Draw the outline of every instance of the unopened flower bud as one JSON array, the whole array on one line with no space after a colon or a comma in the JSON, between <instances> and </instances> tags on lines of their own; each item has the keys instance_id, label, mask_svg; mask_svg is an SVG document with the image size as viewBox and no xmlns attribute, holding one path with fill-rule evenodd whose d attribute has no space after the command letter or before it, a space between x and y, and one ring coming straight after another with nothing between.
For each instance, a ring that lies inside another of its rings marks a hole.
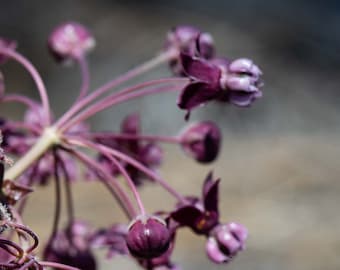
<instances>
[{"instance_id":1,"label":"unopened flower bud","mask_svg":"<svg viewBox=\"0 0 340 270\"><path fill-rule=\"evenodd\" d=\"M17 46L16 42L12 40L0 37L0 51L2 48L6 49L10 49L15 50ZM7 61L8 57L7 55L1 53L1 50L0 52L0 64L2 64Z\"/></svg>"},{"instance_id":2,"label":"unopened flower bud","mask_svg":"<svg viewBox=\"0 0 340 270\"><path fill-rule=\"evenodd\" d=\"M48 40L48 46L50 50L53 55L58 61L69 60L77 58L85 54L95 46L95 40L90 32L82 25L78 23L73 22L69 22L61 25L55 28L51 34Z\"/></svg>"},{"instance_id":3,"label":"unopened flower bud","mask_svg":"<svg viewBox=\"0 0 340 270\"><path fill-rule=\"evenodd\" d=\"M191 125L181 133L181 143L182 147L186 153L191 156L196 160L202 163L207 163L213 161L217 156L219 152L221 141L221 134L219 129L213 122L207 121L202 121Z\"/></svg>"},{"instance_id":4,"label":"unopened flower bud","mask_svg":"<svg viewBox=\"0 0 340 270\"><path fill-rule=\"evenodd\" d=\"M245 245L245 241L247 237L247 229L243 225L236 223L227 223L229 224L220 225L216 226L209 237L206 244L206 252L208 256L213 262L218 263L224 263L230 261L238 252L243 250Z\"/></svg>"},{"instance_id":5,"label":"unopened flower bud","mask_svg":"<svg viewBox=\"0 0 340 270\"><path fill-rule=\"evenodd\" d=\"M164 221L156 216L148 217L142 216L133 221L133 222L130 226L126 239L127 246L129 250L132 255L138 258L146 259L150 259L161 256L169 247L171 240L171 235Z\"/></svg>"}]
</instances>

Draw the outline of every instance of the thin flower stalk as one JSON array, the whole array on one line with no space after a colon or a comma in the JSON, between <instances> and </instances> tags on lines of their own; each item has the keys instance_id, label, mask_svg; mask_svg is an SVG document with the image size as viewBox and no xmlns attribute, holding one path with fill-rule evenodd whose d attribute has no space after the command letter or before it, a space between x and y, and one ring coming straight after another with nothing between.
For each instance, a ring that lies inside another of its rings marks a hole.
<instances>
[{"instance_id":1,"label":"thin flower stalk","mask_svg":"<svg viewBox=\"0 0 340 270\"><path fill-rule=\"evenodd\" d=\"M174 52L170 50L160 54L154 58L140 65L120 76L108 82L102 86L95 90L89 95L80 101L74 104L59 120L56 125L59 126L61 125L76 113L91 102L93 101L113 88L118 86L125 82L138 76L160 65L161 64L166 62L174 56Z\"/></svg>"},{"instance_id":2,"label":"thin flower stalk","mask_svg":"<svg viewBox=\"0 0 340 270\"><path fill-rule=\"evenodd\" d=\"M151 170L147 168L142 164L136 160L116 150L110 148L103 145L97 144L87 140L79 138L68 138L68 142L71 144L88 148L93 149L99 152L106 152L132 165L148 176L153 180L159 183L167 191L173 196L180 201L186 201L184 197L173 188L163 179Z\"/></svg>"}]
</instances>

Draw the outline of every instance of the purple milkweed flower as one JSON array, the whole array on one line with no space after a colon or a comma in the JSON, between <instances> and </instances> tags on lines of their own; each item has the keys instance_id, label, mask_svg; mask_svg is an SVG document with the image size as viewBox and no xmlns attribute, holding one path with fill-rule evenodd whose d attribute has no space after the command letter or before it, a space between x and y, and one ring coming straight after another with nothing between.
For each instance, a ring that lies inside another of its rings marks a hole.
<instances>
[{"instance_id":1,"label":"purple milkweed flower","mask_svg":"<svg viewBox=\"0 0 340 270\"><path fill-rule=\"evenodd\" d=\"M135 257L142 259L150 259L158 257L165 253L168 249L170 245L171 239L171 234L166 224L163 220L158 217L154 216L148 217L142 216L135 219L129 227L129 229L126 240L127 246L131 254Z\"/></svg>"},{"instance_id":2,"label":"purple milkweed flower","mask_svg":"<svg viewBox=\"0 0 340 270\"><path fill-rule=\"evenodd\" d=\"M217 125L212 122L208 121L202 121L190 125L181 133L180 138L181 145L185 152L199 162L206 163L214 161L218 155L221 145L221 133Z\"/></svg>"},{"instance_id":3,"label":"purple milkweed flower","mask_svg":"<svg viewBox=\"0 0 340 270\"><path fill-rule=\"evenodd\" d=\"M5 38L0 37L0 49L3 48L8 49L15 50L17 46L17 43L15 41ZM8 56L5 55L0 53L0 64L6 63L5 62L8 60Z\"/></svg>"},{"instance_id":4,"label":"purple milkweed flower","mask_svg":"<svg viewBox=\"0 0 340 270\"><path fill-rule=\"evenodd\" d=\"M218 203L218 191L219 179L213 180L212 171L207 176L204 182L202 192L202 198L194 197L188 197L187 199L188 203L184 204L181 203L171 214L171 218L177 222L182 226L189 226L192 230L198 234L208 235L213 228L218 225L219 216Z\"/></svg>"},{"instance_id":5,"label":"purple milkweed flower","mask_svg":"<svg viewBox=\"0 0 340 270\"><path fill-rule=\"evenodd\" d=\"M172 70L175 74L180 75L184 75L183 70L180 59L180 53L186 53L190 55L195 55L198 50L201 56L206 59L211 59L214 55L215 48L214 47L214 42L212 36L208 33L203 33L198 29L194 27L190 26L177 26L172 29L168 32L165 47L166 50L173 50L176 52L175 56L171 59L169 63Z\"/></svg>"},{"instance_id":6,"label":"purple milkweed flower","mask_svg":"<svg viewBox=\"0 0 340 270\"><path fill-rule=\"evenodd\" d=\"M89 226L85 223L80 221L75 221L66 228L66 229L57 233L49 242L45 248L44 253L44 258L50 261L65 264L72 266L77 267L83 270L96 270L96 262L94 257L90 250L90 244L89 240L91 234Z\"/></svg>"},{"instance_id":7,"label":"purple milkweed flower","mask_svg":"<svg viewBox=\"0 0 340 270\"><path fill-rule=\"evenodd\" d=\"M231 222L233 223L222 224L215 227L211 233L207 240L206 247L206 252L208 256L213 262L218 263L222 263L229 262L238 252L243 250L245 246L245 242L247 238L248 233L246 228L242 225L237 223Z\"/></svg>"},{"instance_id":8,"label":"purple milkweed flower","mask_svg":"<svg viewBox=\"0 0 340 270\"><path fill-rule=\"evenodd\" d=\"M82 56L89 51L95 46L95 40L92 35L87 28L80 24L75 22L69 22L60 25L54 29L50 36L48 40L48 46L51 52L55 58L59 61L70 60L78 58Z\"/></svg>"},{"instance_id":9,"label":"purple milkweed flower","mask_svg":"<svg viewBox=\"0 0 340 270\"><path fill-rule=\"evenodd\" d=\"M129 252L126 243L126 238L128 231L127 226L123 224L115 224L107 229L101 229L95 232L91 238L90 242L92 247L97 248L108 248L107 258L111 258L117 254L122 255L127 255Z\"/></svg>"},{"instance_id":10,"label":"purple milkweed flower","mask_svg":"<svg viewBox=\"0 0 340 270\"><path fill-rule=\"evenodd\" d=\"M263 74L258 67L249 59L238 59L234 61L229 61L221 58L210 60L203 59L203 58L182 53L181 56L183 69L193 81L185 87L179 97L178 102L178 106L182 109L190 110L198 106L203 105L208 101L215 100L227 102L242 107L250 106L254 101L262 96L260 89L262 85L259 77Z\"/></svg>"}]
</instances>

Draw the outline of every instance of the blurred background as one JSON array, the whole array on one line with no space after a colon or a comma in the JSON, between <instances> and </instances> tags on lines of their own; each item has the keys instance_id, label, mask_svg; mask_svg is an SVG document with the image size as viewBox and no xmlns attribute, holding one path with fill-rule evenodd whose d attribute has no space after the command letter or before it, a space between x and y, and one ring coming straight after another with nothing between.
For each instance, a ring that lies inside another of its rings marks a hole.
<instances>
[{"instance_id":1,"label":"blurred background","mask_svg":"<svg viewBox=\"0 0 340 270\"><path fill-rule=\"evenodd\" d=\"M165 33L174 25L192 24L212 34L215 38L218 54L229 58L250 57L264 70L264 97L247 110L230 106L211 104L193 112L192 119L214 119L223 129L224 141L219 160L208 166L200 166L184 156L179 148L166 147L167 153L162 173L172 185L185 194L199 194L205 174L213 168L216 176L222 176L220 203L223 221L239 221L249 227L250 235L247 249L228 266L214 266L204 255L204 238L195 237L188 229L180 232L174 258L185 270L202 269L284 270L288 269L311 270L323 269L340 270L340 216L337 211L340 204L340 141L340 94L340 5L338 1L267 1L263 0L225 1L212 0L208 1L183 0L161 1L67 0L51 1L36 0L24 1L1 1L0 16L0 35L17 40L20 51L32 61L41 73L47 85L55 115L59 115L66 110L76 96L81 81L77 66L63 67L56 64L46 51L46 40L52 28L62 22L71 20L78 21L88 26L96 37L98 47L89 55L93 88L155 55L163 46ZM92 118L90 122L95 129L117 129L123 116L136 110L142 113L144 133L175 134L185 125L184 113L175 106L176 94L143 99L110 109ZM75 185L76 208L80 217L100 226L125 220L120 211L101 185L80 182ZM31 197L26 217L27 223L45 239L50 231L53 207L53 187L39 189ZM21 67L11 62L0 68L6 79L7 91L24 93L39 98L31 80ZM151 212L161 207L169 210L174 202L166 193L152 186L145 186L141 192L148 208ZM101 259L99 269L140 269L122 257L108 261ZM22 117L23 107L1 105L1 115L14 118ZM139 81L171 74L165 66L144 76ZM97 255L103 259L104 252Z\"/></svg>"}]
</instances>

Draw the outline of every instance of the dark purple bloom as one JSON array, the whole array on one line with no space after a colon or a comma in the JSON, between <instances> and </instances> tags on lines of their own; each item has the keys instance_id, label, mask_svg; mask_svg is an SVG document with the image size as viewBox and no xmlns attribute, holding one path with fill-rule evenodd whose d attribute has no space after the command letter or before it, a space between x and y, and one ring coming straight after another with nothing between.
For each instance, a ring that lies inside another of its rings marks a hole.
<instances>
[{"instance_id":1,"label":"dark purple bloom","mask_svg":"<svg viewBox=\"0 0 340 270\"><path fill-rule=\"evenodd\" d=\"M122 224L115 224L107 229L101 229L94 233L91 239L91 246L95 248L108 248L107 258L111 258L117 254L122 255L127 255L129 252L126 243L126 238L128 231L127 226Z\"/></svg>"},{"instance_id":2,"label":"dark purple bloom","mask_svg":"<svg viewBox=\"0 0 340 270\"><path fill-rule=\"evenodd\" d=\"M8 49L15 50L17 46L16 42L12 40L0 37L0 49L3 48ZM0 64L2 64L7 61L8 57L0 52Z\"/></svg>"},{"instance_id":3,"label":"dark purple bloom","mask_svg":"<svg viewBox=\"0 0 340 270\"><path fill-rule=\"evenodd\" d=\"M50 261L65 264L72 266L77 267L83 270L96 270L96 262L94 257L90 250L90 246L89 241L91 233L89 228L87 224L79 221L75 221L68 227L63 231L58 232L50 241L47 245L44 251L44 259Z\"/></svg>"},{"instance_id":4,"label":"dark purple bloom","mask_svg":"<svg viewBox=\"0 0 340 270\"><path fill-rule=\"evenodd\" d=\"M259 77L263 74L258 67L249 59L238 59L231 62L225 59L218 58L210 60L206 60L201 57L181 53L181 57L183 69L192 80L183 90L178 100L178 106L182 109L190 110L198 106L204 105L207 101L215 100L227 102L242 107L250 106L254 101L262 96L260 89L262 85Z\"/></svg>"},{"instance_id":5,"label":"dark purple bloom","mask_svg":"<svg viewBox=\"0 0 340 270\"><path fill-rule=\"evenodd\" d=\"M174 73L178 75L184 75L183 70L180 59L180 53L186 53L190 55L195 55L199 51L202 58L209 59L214 56L214 42L212 36L208 33L203 33L198 29L194 27L190 26L177 26L168 32L165 47L166 50L172 50L176 52L173 57L170 61L170 66Z\"/></svg>"},{"instance_id":6,"label":"dark purple bloom","mask_svg":"<svg viewBox=\"0 0 340 270\"><path fill-rule=\"evenodd\" d=\"M176 210L171 213L171 217L182 226L189 226L192 230L198 234L208 235L213 228L218 225L219 216L218 203L218 191L219 179L214 181L212 173L209 173L205 180L203 187L202 194L202 198L194 197L188 197L187 199L188 203L184 204L179 204Z\"/></svg>"},{"instance_id":7,"label":"dark purple bloom","mask_svg":"<svg viewBox=\"0 0 340 270\"><path fill-rule=\"evenodd\" d=\"M206 247L206 251L208 256L213 262L218 263L222 263L229 262L238 252L243 250L245 246L245 242L247 238L248 233L246 228L242 225L237 223L232 222L227 224L221 224L215 227L211 233L207 240Z\"/></svg>"},{"instance_id":8,"label":"dark purple bloom","mask_svg":"<svg viewBox=\"0 0 340 270\"><path fill-rule=\"evenodd\" d=\"M74 22L69 22L60 25L54 29L50 36L48 40L48 46L50 50L53 55L58 61L71 60L82 56L90 50L95 46L95 41L93 37L86 27L78 23Z\"/></svg>"},{"instance_id":9,"label":"dark purple bloom","mask_svg":"<svg viewBox=\"0 0 340 270\"><path fill-rule=\"evenodd\" d=\"M165 222L161 219L155 216L147 217L143 216L138 218L130 225L126 240L127 246L131 254L135 257L142 259L150 259L158 257L165 253L168 249L171 241L171 234Z\"/></svg>"},{"instance_id":10,"label":"dark purple bloom","mask_svg":"<svg viewBox=\"0 0 340 270\"><path fill-rule=\"evenodd\" d=\"M202 121L190 125L184 130L180 136L181 140L181 145L185 152L199 162L204 163L211 162L215 160L219 152L221 145L221 133L217 125L212 122L208 121Z\"/></svg>"}]
</instances>

